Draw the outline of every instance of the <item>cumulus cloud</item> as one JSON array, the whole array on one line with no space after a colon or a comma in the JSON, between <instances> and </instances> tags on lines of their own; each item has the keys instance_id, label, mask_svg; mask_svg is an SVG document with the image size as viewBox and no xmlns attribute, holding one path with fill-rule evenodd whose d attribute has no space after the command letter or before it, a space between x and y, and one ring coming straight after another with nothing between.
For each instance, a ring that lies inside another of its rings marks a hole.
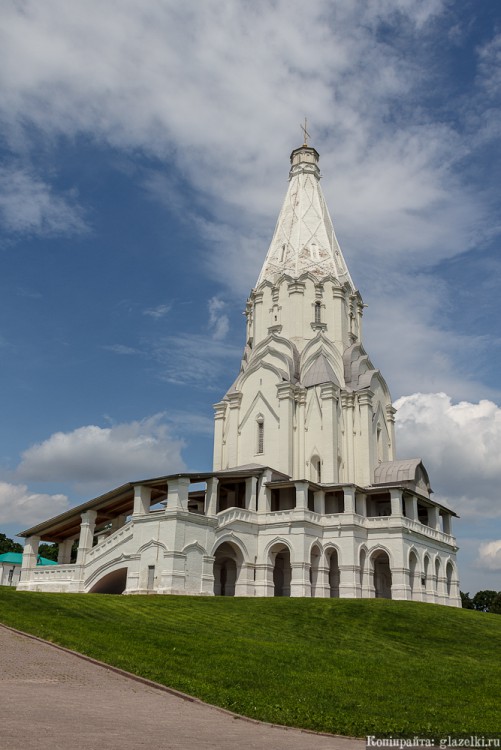
<instances>
[{"instance_id":1,"label":"cumulus cloud","mask_svg":"<svg viewBox=\"0 0 501 750\"><path fill-rule=\"evenodd\" d=\"M15 523L26 526L31 526L48 518L64 512L69 509L70 504L67 496L62 494L47 494L30 492L27 486L23 484L12 484L5 482L0 482L0 523L5 524Z\"/></svg>"},{"instance_id":2,"label":"cumulus cloud","mask_svg":"<svg viewBox=\"0 0 501 750\"><path fill-rule=\"evenodd\" d=\"M343 218L343 236L363 247L369 231L371 252L396 255L412 251L423 257L438 252L446 256L463 251L482 225L479 199L454 179L453 162L465 155L466 142L460 142L451 125L429 123L419 107L425 80L417 49L448 4L441 0L419 3L385 0L368 4L358 0L348 3L313 0L307 6L299 0L248 3L242 2L184 3L108 5L91 0L81 7L54 0L42 4L29 0L21 6L7 5L1 9L4 36L0 53L3 95L0 112L13 144L28 122L49 135L74 136L84 132L119 149L139 149L176 164L218 224L251 228L259 237L270 237L280 189L286 177L284 154L299 142L304 103L298 92L308 91L308 112L324 169L337 177L330 194ZM256 279L257 264L246 279L240 268L223 263L229 248L216 241L210 255L220 277L244 290ZM379 34L381 27L392 30L392 36ZM174 189L178 210L181 193ZM415 54L402 56L402 46ZM414 111L411 119L405 115L408 106Z\"/></svg>"},{"instance_id":3,"label":"cumulus cloud","mask_svg":"<svg viewBox=\"0 0 501 750\"><path fill-rule=\"evenodd\" d=\"M485 569L489 571L501 571L501 540L494 541L486 542L480 545L478 558L477 559L477 566Z\"/></svg>"},{"instance_id":4,"label":"cumulus cloud","mask_svg":"<svg viewBox=\"0 0 501 750\"><path fill-rule=\"evenodd\" d=\"M94 425L87 425L66 433L62 432L55 433L41 443L32 446L24 452L16 474L24 480L42 481L73 482L81 489L86 488L90 490L100 487L108 490L110 484L121 484L125 481L182 471L185 467L181 452L184 445L183 441L173 436L161 414L143 420L120 424L104 428Z\"/></svg>"},{"instance_id":5,"label":"cumulus cloud","mask_svg":"<svg viewBox=\"0 0 501 750\"><path fill-rule=\"evenodd\" d=\"M73 194L58 195L50 185L27 168L18 168L0 167L0 220L6 229L15 233L51 235L80 233L87 230L81 209L77 204Z\"/></svg>"},{"instance_id":6,"label":"cumulus cloud","mask_svg":"<svg viewBox=\"0 0 501 750\"><path fill-rule=\"evenodd\" d=\"M501 516L501 503L499 497L499 482L501 475L501 407L486 399L475 403L464 401L455 404L446 393L416 393L399 399L394 403L397 409L396 426L398 456L403 457L422 457L429 472L432 485L436 492L436 498L449 505L464 516Z\"/></svg>"}]
</instances>

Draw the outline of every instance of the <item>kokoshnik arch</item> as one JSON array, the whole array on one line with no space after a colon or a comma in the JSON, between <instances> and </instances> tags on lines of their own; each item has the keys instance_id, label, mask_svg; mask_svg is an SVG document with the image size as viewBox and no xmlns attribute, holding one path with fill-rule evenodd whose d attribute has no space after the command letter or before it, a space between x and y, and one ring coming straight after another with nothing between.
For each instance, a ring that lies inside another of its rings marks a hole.
<instances>
[{"instance_id":1,"label":"kokoshnik arch","mask_svg":"<svg viewBox=\"0 0 501 750\"><path fill-rule=\"evenodd\" d=\"M214 460L212 472L178 474L131 482L26 531L20 590L52 591L260 596L375 597L418 600L460 606L455 540L451 526L454 512L432 500L428 474L420 459L396 460L393 406L385 380L366 354L362 342L363 301L350 276L320 187L319 153L306 143L292 152L288 189L262 270L246 304L246 342L239 374L221 401L215 405ZM39 540L59 543L59 565L45 568L36 567ZM71 550L78 540L77 560L72 561Z\"/></svg>"}]
</instances>

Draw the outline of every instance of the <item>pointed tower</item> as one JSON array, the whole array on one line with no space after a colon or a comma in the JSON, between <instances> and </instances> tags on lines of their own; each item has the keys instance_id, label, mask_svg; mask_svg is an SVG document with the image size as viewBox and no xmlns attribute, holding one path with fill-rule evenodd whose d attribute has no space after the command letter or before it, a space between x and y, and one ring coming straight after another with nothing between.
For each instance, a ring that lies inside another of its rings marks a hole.
<instances>
[{"instance_id":1,"label":"pointed tower","mask_svg":"<svg viewBox=\"0 0 501 750\"><path fill-rule=\"evenodd\" d=\"M247 327L246 345L239 375L221 402L215 405L214 471L254 463L270 466L295 479L308 479L316 482L370 484L374 481L374 472L381 462L392 461L394 457L394 411L385 381L369 360L361 342L363 302L353 283L336 237L320 184L319 155L314 148L305 145L292 151L288 188L272 240L256 285L246 305Z\"/></svg>"}]
</instances>

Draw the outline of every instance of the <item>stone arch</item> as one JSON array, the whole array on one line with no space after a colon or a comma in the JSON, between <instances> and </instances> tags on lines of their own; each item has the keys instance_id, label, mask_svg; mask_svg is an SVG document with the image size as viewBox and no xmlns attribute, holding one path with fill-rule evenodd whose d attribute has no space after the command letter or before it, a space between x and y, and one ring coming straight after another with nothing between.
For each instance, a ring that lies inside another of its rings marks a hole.
<instances>
[{"instance_id":1,"label":"stone arch","mask_svg":"<svg viewBox=\"0 0 501 750\"><path fill-rule=\"evenodd\" d=\"M165 544L157 540L151 539L149 541L144 543L138 550L137 553L140 554L148 549L152 547L156 547L163 550L165 552L169 551Z\"/></svg>"},{"instance_id":2,"label":"stone arch","mask_svg":"<svg viewBox=\"0 0 501 750\"><path fill-rule=\"evenodd\" d=\"M126 589L128 569L127 567L121 567L107 573L98 579L88 591L88 593L111 594L122 594Z\"/></svg>"},{"instance_id":3,"label":"stone arch","mask_svg":"<svg viewBox=\"0 0 501 750\"><path fill-rule=\"evenodd\" d=\"M291 565L291 549L289 544L283 540L277 539L270 543L267 548L267 558L272 566L273 574L273 588L274 596L281 597L290 597L291 577L292 572Z\"/></svg>"},{"instance_id":4,"label":"stone arch","mask_svg":"<svg viewBox=\"0 0 501 750\"><path fill-rule=\"evenodd\" d=\"M244 559L242 551L238 545L232 541L222 541L215 549L213 554L214 558L213 568L214 580L214 595L219 596L235 596L235 589Z\"/></svg>"},{"instance_id":5,"label":"stone arch","mask_svg":"<svg viewBox=\"0 0 501 750\"><path fill-rule=\"evenodd\" d=\"M379 598L392 599L392 584L391 559L389 551L383 547L378 547L370 552L370 565L373 577L374 594L375 598Z\"/></svg>"}]
</instances>

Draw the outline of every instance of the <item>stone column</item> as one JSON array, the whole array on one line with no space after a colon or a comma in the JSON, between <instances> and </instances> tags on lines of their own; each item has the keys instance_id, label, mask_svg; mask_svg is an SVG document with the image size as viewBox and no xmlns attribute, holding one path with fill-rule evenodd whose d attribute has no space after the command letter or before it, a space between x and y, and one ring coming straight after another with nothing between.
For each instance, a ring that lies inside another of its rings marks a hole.
<instances>
[{"instance_id":1,"label":"stone column","mask_svg":"<svg viewBox=\"0 0 501 750\"><path fill-rule=\"evenodd\" d=\"M317 514L325 515L325 491L319 490L314 493L314 509Z\"/></svg>"},{"instance_id":2,"label":"stone column","mask_svg":"<svg viewBox=\"0 0 501 750\"><path fill-rule=\"evenodd\" d=\"M245 481L246 482L245 491L245 509L252 511L256 511L257 501L257 477L251 476L253 477L247 477Z\"/></svg>"},{"instance_id":3,"label":"stone column","mask_svg":"<svg viewBox=\"0 0 501 750\"><path fill-rule=\"evenodd\" d=\"M178 477L180 478L170 480L168 484L168 494L166 512L177 510L188 511L188 498L190 482L189 477Z\"/></svg>"},{"instance_id":4,"label":"stone column","mask_svg":"<svg viewBox=\"0 0 501 750\"><path fill-rule=\"evenodd\" d=\"M258 511L262 513L269 513L271 510L271 493L269 489L265 484L271 480L271 472L268 470L263 473L260 482L258 496Z\"/></svg>"},{"instance_id":5,"label":"stone column","mask_svg":"<svg viewBox=\"0 0 501 750\"><path fill-rule=\"evenodd\" d=\"M73 543L73 539L68 539L59 543L58 550L58 564L66 565L71 563L71 554Z\"/></svg>"},{"instance_id":6,"label":"stone column","mask_svg":"<svg viewBox=\"0 0 501 750\"><path fill-rule=\"evenodd\" d=\"M310 570L311 565L307 562L291 562L291 574L290 597L311 597Z\"/></svg>"},{"instance_id":7,"label":"stone column","mask_svg":"<svg viewBox=\"0 0 501 750\"><path fill-rule=\"evenodd\" d=\"M357 493L355 501L355 511L359 516L367 517L367 495L363 493Z\"/></svg>"},{"instance_id":8,"label":"stone column","mask_svg":"<svg viewBox=\"0 0 501 750\"><path fill-rule=\"evenodd\" d=\"M256 596L265 597L274 597L273 569L273 565L266 563L257 563L255 566L256 576L254 584Z\"/></svg>"},{"instance_id":9,"label":"stone column","mask_svg":"<svg viewBox=\"0 0 501 750\"><path fill-rule=\"evenodd\" d=\"M82 522L81 522L77 556L77 564L81 565L85 564L87 553L92 547L95 528L95 524L97 515L97 511L93 510L89 510L81 514Z\"/></svg>"},{"instance_id":10,"label":"stone column","mask_svg":"<svg viewBox=\"0 0 501 750\"><path fill-rule=\"evenodd\" d=\"M391 516L402 516L402 491L399 489L390 489L391 505Z\"/></svg>"},{"instance_id":11,"label":"stone column","mask_svg":"<svg viewBox=\"0 0 501 750\"><path fill-rule=\"evenodd\" d=\"M25 579L24 571L37 566L38 550L40 540L40 536L32 536L26 538L22 557L21 578Z\"/></svg>"},{"instance_id":12,"label":"stone column","mask_svg":"<svg viewBox=\"0 0 501 750\"><path fill-rule=\"evenodd\" d=\"M112 533L113 533L123 527L126 523L127 516L125 514L121 514L113 519L111 523Z\"/></svg>"},{"instance_id":13,"label":"stone column","mask_svg":"<svg viewBox=\"0 0 501 750\"><path fill-rule=\"evenodd\" d=\"M410 496L406 495L404 499L405 505L405 510L406 516L409 520L418 521L417 498L414 496Z\"/></svg>"},{"instance_id":14,"label":"stone column","mask_svg":"<svg viewBox=\"0 0 501 750\"><path fill-rule=\"evenodd\" d=\"M349 487L343 487L344 497L344 514L355 514L355 486Z\"/></svg>"},{"instance_id":15,"label":"stone column","mask_svg":"<svg viewBox=\"0 0 501 750\"><path fill-rule=\"evenodd\" d=\"M296 494L296 510L308 510L308 482L295 482Z\"/></svg>"},{"instance_id":16,"label":"stone column","mask_svg":"<svg viewBox=\"0 0 501 750\"><path fill-rule=\"evenodd\" d=\"M235 596L254 596L254 566L250 563L243 562L240 568L235 586Z\"/></svg>"},{"instance_id":17,"label":"stone column","mask_svg":"<svg viewBox=\"0 0 501 750\"><path fill-rule=\"evenodd\" d=\"M219 479L216 477L212 477L207 480L206 486L205 509L205 515L210 516L215 516L217 512L217 507L218 489Z\"/></svg>"},{"instance_id":18,"label":"stone column","mask_svg":"<svg viewBox=\"0 0 501 750\"><path fill-rule=\"evenodd\" d=\"M428 523L431 529L440 530L439 515L439 509L436 505L428 508Z\"/></svg>"},{"instance_id":19,"label":"stone column","mask_svg":"<svg viewBox=\"0 0 501 750\"><path fill-rule=\"evenodd\" d=\"M447 513L442 514L443 522L443 533L445 534L452 535L452 518L451 514Z\"/></svg>"},{"instance_id":20,"label":"stone column","mask_svg":"<svg viewBox=\"0 0 501 750\"><path fill-rule=\"evenodd\" d=\"M151 488L143 485L134 485L134 499L133 516L137 515L148 514L150 510L151 498Z\"/></svg>"}]
</instances>

